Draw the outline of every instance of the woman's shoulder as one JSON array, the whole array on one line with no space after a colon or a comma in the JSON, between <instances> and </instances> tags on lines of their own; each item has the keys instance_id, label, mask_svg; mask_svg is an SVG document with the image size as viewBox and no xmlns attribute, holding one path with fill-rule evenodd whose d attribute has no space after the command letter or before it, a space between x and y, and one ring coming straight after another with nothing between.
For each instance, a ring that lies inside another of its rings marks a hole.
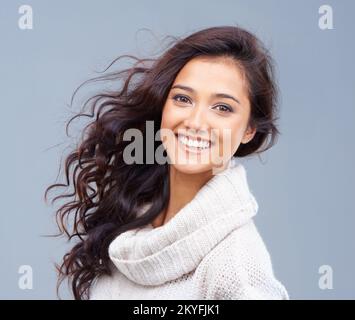
<instances>
[{"instance_id":1,"label":"woman's shoulder","mask_svg":"<svg viewBox=\"0 0 355 320\"><path fill-rule=\"evenodd\" d=\"M120 288L120 279L121 275L117 269L111 263L110 266L111 274L104 274L99 276L94 279L90 286L89 293L89 300L108 300L112 299L115 294L117 295Z\"/></svg>"},{"instance_id":2,"label":"woman's shoulder","mask_svg":"<svg viewBox=\"0 0 355 320\"><path fill-rule=\"evenodd\" d=\"M288 299L288 295L282 284L275 278L270 255L257 229L253 220L232 232L213 249L202 261L196 271L196 277L202 281L206 286L204 290L205 299Z\"/></svg>"},{"instance_id":3,"label":"woman's shoulder","mask_svg":"<svg viewBox=\"0 0 355 320\"><path fill-rule=\"evenodd\" d=\"M221 264L223 265L230 261L234 265L242 265L249 262L252 260L256 260L268 267L270 267L271 262L270 255L262 238L252 218L250 221L230 233L206 256L203 261L209 268L217 267Z\"/></svg>"}]
</instances>

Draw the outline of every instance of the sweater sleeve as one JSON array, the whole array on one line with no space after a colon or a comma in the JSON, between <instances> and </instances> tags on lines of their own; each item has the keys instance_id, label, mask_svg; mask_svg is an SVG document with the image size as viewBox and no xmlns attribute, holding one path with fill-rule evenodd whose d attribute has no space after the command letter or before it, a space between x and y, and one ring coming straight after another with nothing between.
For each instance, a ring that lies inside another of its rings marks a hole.
<instances>
[{"instance_id":1,"label":"sweater sleeve","mask_svg":"<svg viewBox=\"0 0 355 320\"><path fill-rule=\"evenodd\" d=\"M236 230L230 235L213 251L204 264L204 286L203 295L205 299L222 300L257 300L264 299L268 300L277 299L289 299L288 293L283 285L275 278L272 267L270 256L253 222L251 222Z\"/></svg>"}]
</instances>

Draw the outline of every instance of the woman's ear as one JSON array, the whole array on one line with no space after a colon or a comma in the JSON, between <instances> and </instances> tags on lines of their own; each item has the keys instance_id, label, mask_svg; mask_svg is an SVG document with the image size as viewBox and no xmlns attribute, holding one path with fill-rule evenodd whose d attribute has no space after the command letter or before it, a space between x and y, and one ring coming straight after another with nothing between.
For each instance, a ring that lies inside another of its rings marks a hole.
<instances>
[{"instance_id":1,"label":"woman's ear","mask_svg":"<svg viewBox=\"0 0 355 320\"><path fill-rule=\"evenodd\" d=\"M245 132L243 138L242 137L241 143L245 144L251 141L256 133L256 128L254 127L249 126L247 130Z\"/></svg>"}]
</instances>

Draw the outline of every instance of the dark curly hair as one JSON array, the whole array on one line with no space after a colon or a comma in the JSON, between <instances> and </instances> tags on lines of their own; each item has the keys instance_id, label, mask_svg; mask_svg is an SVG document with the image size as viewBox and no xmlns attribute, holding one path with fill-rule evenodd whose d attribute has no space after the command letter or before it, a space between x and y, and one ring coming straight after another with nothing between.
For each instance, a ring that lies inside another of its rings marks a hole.
<instances>
[{"instance_id":1,"label":"dark curly hair","mask_svg":"<svg viewBox=\"0 0 355 320\"><path fill-rule=\"evenodd\" d=\"M70 251L64 255L61 265L57 265L58 275L57 291L61 282L67 277L75 299L88 299L90 286L97 277L111 273L108 247L112 240L121 233L150 223L167 207L169 196L169 164L126 164L123 160L123 150L130 143L122 139L124 131L130 128L139 129L145 136L145 125L147 120L154 121L154 130L159 131L163 107L173 81L179 72L189 60L197 56L231 57L238 63L247 79L248 91L251 108L249 124L256 128L256 134L250 142L240 145L233 157L240 157L261 153L274 145L279 132L275 124L277 109L277 91L274 78L274 63L268 51L253 34L237 26L219 26L201 30L182 39L175 38L162 55L155 59L141 59L128 55L123 55L113 61L104 71L104 75L86 81L74 92L73 97L81 86L89 81L104 80L115 81L124 80L120 90L106 90L89 98L84 104L82 111L69 120L66 130L72 120L85 115L93 119L83 130L77 149L71 151L65 160L65 183L54 183L45 190L44 198L47 202L47 194L51 188L74 186L72 192L59 195L52 200L52 204L59 199L70 199L56 211L57 223L61 234L77 241ZM133 58L135 62L132 67L118 72L105 73L121 57ZM144 215L138 215L140 207L147 203L153 203ZM90 113L82 112L89 107ZM158 141L155 148L162 144Z\"/></svg>"}]
</instances>

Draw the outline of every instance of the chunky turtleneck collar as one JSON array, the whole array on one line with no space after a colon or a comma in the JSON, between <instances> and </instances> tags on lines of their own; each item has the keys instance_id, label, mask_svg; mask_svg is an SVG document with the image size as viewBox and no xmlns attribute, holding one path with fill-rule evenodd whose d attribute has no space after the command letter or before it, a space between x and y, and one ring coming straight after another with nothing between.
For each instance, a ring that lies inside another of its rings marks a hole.
<instances>
[{"instance_id":1,"label":"chunky turtleneck collar","mask_svg":"<svg viewBox=\"0 0 355 320\"><path fill-rule=\"evenodd\" d=\"M121 234L109 245L109 254L110 258L119 271L132 281L141 285L158 285L178 278L194 270L208 253L232 231L247 223L256 213L258 209L258 205L248 186L245 168L242 164L233 159L225 170L213 176L198 192L193 199L165 224L159 227L155 228L150 224L142 228L132 229Z\"/></svg>"}]
</instances>

